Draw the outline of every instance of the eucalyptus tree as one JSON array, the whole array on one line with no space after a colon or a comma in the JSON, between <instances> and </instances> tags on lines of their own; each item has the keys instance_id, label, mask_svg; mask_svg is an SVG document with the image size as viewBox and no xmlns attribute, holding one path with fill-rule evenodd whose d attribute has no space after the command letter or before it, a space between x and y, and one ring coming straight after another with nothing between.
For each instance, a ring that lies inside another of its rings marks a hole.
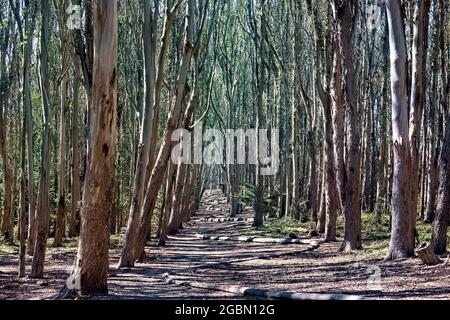
<instances>
[{"instance_id":1,"label":"eucalyptus tree","mask_svg":"<svg viewBox=\"0 0 450 320\"><path fill-rule=\"evenodd\" d=\"M119 267L133 266L136 257L143 253L136 251L136 244L140 230L141 214L143 202L145 194L147 181L141 179L146 178L148 166L152 157L151 150L156 142L156 132L154 126L157 126L157 122L152 121L153 115L153 111L155 117L159 118L159 113L161 101L161 91L165 73L165 65L173 21L180 5L182 1L177 1L173 6L169 7L169 2L166 2L167 9L163 25L163 29L161 39L161 47L158 58L158 62L155 76L152 74L153 70L152 63L154 55L151 42L147 42L145 59L147 64L146 69L146 93L145 112L143 120L141 137L142 141L141 148L147 145L140 153L146 151L146 153L139 154L139 161L135 176L134 194L127 227L126 236L119 263ZM144 25L144 33L147 28L147 41L150 41L153 37L151 33L152 24L150 20L151 18L151 9L148 3L145 10ZM156 189L155 198L157 194L159 190ZM147 154L146 158L143 154ZM146 237L146 234L141 237Z\"/></svg>"},{"instance_id":2,"label":"eucalyptus tree","mask_svg":"<svg viewBox=\"0 0 450 320\"><path fill-rule=\"evenodd\" d=\"M59 38L60 64L60 81L59 85L60 95L60 115L59 138L59 157L58 180L58 196L55 229L55 233L53 246L62 246L62 240L65 235L66 193L66 158L66 141L67 133L66 133L69 96L68 92L71 56L70 49L66 44L69 40L69 31L67 27L67 9L69 8L69 4L68 0L64 0L59 2L55 2L58 20Z\"/></svg>"},{"instance_id":3,"label":"eucalyptus tree","mask_svg":"<svg viewBox=\"0 0 450 320\"><path fill-rule=\"evenodd\" d=\"M419 186L419 165L420 157L419 153L420 145L420 129L422 122L422 117L425 101L425 94L427 53L429 12L431 0L420 0L415 3L414 15L413 40L412 46L411 77L411 87L409 125L409 136L411 159L411 211L412 225L415 231L418 204Z\"/></svg>"},{"instance_id":4,"label":"eucalyptus tree","mask_svg":"<svg viewBox=\"0 0 450 320\"><path fill-rule=\"evenodd\" d=\"M0 39L1 52L0 59L0 84L1 88L0 93L0 155L2 160L3 168L3 214L1 218L1 236L11 244L13 241L13 225L11 222L11 217L13 213L12 201L13 183L13 165L10 152L11 142L8 136L7 128L11 122L12 113L8 104L8 94L10 90L10 68L7 67L7 62L10 57L10 44L13 38L11 33L13 29L12 20L12 10L0 11L1 16L0 19L9 21L1 28ZM3 4L5 8L10 8L5 4Z\"/></svg>"},{"instance_id":5,"label":"eucalyptus tree","mask_svg":"<svg viewBox=\"0 0 450 320\"><path fill-rule=\"evenodd\" d=\"M144 0L144 7L143 31L145 76L145 95L144 104L142 112L142 123L140 129L140 137L137 155L137 160L133 188L133 196L131 202L130 212L127 229L127 239L132 238L136 236L136 230L138 221L135 217L141 210L144 193L144 187L146 180L146 175L148 164L150 157L150 146L153 132L152 124L153 120L154 86L155 77L154 72L154 53L153 36L152 9L150 0ZM135 256L133 248L124 247L123 253L131 252L126 258L124 255L118 265L127 265L132 264L132 260ZM135 241L126 241L125 244L129 245Z\"/></svg>"},{"instance_id":6,"label":"eucalyptus tree","mask_svg":"<svg viewBox=\"0 0 450 320\"><path fill-rule=\"evenodd\" d=\"M411 182L410 178L411 166L411 158L409 146L408 125L408 118L407 73L406 66L407 58L404 19L399 1L393 0L389 0L386 4L387 15L389 27L389 39L391 71L392 113L392 133L394 157L394 171L392 189L392 227L389 251L385 259L391 259L408 258L414 254L414 238L413 223L411 207Z\"/></svg>"},{"instance_id":7,"label":"eucalyptus tree","mask_svg":"<svg viewBox=\"0 0 450 320\"><path fill-rule=\"evenodd\" d=\"M139 219L137 235L134 239L130 239L123 245L134 249L134 257L128 261L128 266L134 265L134 261L143 255L145 246L150 228L152 215L156 205L158 193L163 181L172 148L171 136L183 114L183 103L188 93L186 89L186 84L190 67L194 43L194 0L188 0L186 6L184 43L183 54L178 72L173 102L169 112L165 129L161 142L157 158L156 158L145 192L144 201L139 215L134 217L134 219ZM122 255L130 253L122 251Z\"/></svg>"},{"instance_id":8,"label":"eucalyptus tree","mask_svg":"<svg viewBox=\"0 0 450 320\"><path fill-rule=\"evenodd\" d=\"M92 3L93 50L92 98L89 113L89 151L83 193L83 202L81 210L81 227L77 257L75 261L73 273L80 279L81 293L86 294L107 293L107 275L109 264L109 219L112 207L111 199L113 198L114 182L115 139L117 112L117 17L117 0L99 0Z\"/></svg>"},{"instance_id":9,"label":"eucalyptus tree","mask_svg":"<svg viewBox=\"0 0 450 320\"><path fill-rule=\"evenodd\" d=\"M336 0L332 2L332 8L334 23L334 53L332 86L335 163L337 175L337 182L341 209L344 215L344 240L340 250L347 251L362 249L361 226L361 202L360 171L360 136L358 102L358 91L356 85L355 71L352 42L352 38L356 30L354 15L357 2Z\"/></svg>"},{"instance_id":10,"label":"eucalyptus tree","mask_svg":"<svg viewBox=\"0 0 450 320\"><path fill-rule=\"evenodd\" d=\"M233 5L231 2L224 2L225 8L223 9L224 13L220 25L220 39L222 40L218 46L218 62L223 80L227 105L226 109L228 113L227 118L227 129L236 129L237 99L237 87L242 85L242 73L245 71L239 65L242 60L242 51L246 48L243 44L244 39L238 23L242 7ZM228 146L227 152L231 153L226 155L228 160L226 168L227 180L227 186L230 216L235 217L238 212L238 207L239 201L238 196L239 184L235 161L234 136L232 145Z\"/></svg>"},{"instance_id":11,"label":"eucalyptus tree","mask_svg":"<svg viewBox=\"0 0 450 320\"><path fill-rule=\"evenodd\" d=\"M255 57L254 75L255 81L255 86L257 94L257 98L254 103L255 115L255 129L259 131L257 135L258 139L258 143L256 143L255 154L260 156L260 151L261 131L264 119L263 118L264 97L266 85L265 55L266 45L266 36L267 32L266 28L267 0L261 0L259 10L260 22L258 27L256 12L257 8L254 6L253 1L249 1L249 23L254 33L253 37ZM263 176L261 173L261 164L258 160L255 169L255 197L253 207L255 211L253 225L255 227L259 227L263 225L264 215L263 197L264 191L263 180Z\"/></svg>"},{"instance_id":12,"label":"eucalyptus tree","mask_svg":"<svg viewBox=\"0 0 450 320\"><path fill-rule=\"evenodd\" d=\"M436 213L432 228L432 245L433 249L436 254L441 254L447 252L447 233L450 214L450 113L448 107L448 98L450 90L450 74L446 68L445 59L446 53L445 38L441 35L439 43L441 63L441 89L440 102L441 110L446 110L446 127L442 143L442 147L439 159L438 172L438 185ZM448 20L448 14L444 9L444 0L438 0L439 14L439 21L442 29L444 22Z\"/></svg>"},{"instance_id":13,"label":"eucalyptus tree","mask_svg":"<svg viewBox=\"0 0 450 320\"><path fill-rule=\"evenodd\" d=\"M34 248L32 268L30 277L35 278L42 278L44 275L44 266L50 218L49 216L50 206L49 192L50 168L51 149L50 132L51 111L50 108L50 91L48 75L48 55L50 10L48 0L41 0L41 16L40 57L40 89L43 120L43 128L41 142L41 154L40 177L36 213L36 240Z\"/></svg>"}]
</instances>

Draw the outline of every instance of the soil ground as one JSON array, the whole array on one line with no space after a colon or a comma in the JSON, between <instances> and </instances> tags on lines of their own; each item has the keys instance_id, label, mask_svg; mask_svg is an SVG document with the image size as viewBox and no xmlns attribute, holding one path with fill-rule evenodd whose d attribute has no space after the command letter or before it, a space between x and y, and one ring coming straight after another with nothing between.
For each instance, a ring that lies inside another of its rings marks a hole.
<instances>
[{"instance_id":1,"label":"soil ground","mask_svg":"<svg viewBox=\"0 0 450 320\"><path fill-rule=\"evenodd\" d=\"M228 222L205 222L205 218L227 218L225 198L217 192L207 193L203 206L188 224L176 236L170 237L165 246L161 247L151 244L147 247L145 259L134 268L117 270L116 267L121 249L113 246L110 251L109 295L98 299L242 299L243 297L219 291L201 289L165 283L162 276L166 272L179 279L218 285L236 285L247 287L286 291L312 293L342 293L361 296L371 299L450 299L450 264L446 262L434 267L423 266L417 258L394 262L383 262L383 256L378 253L372 254L357 253L343 254L338 252L340 242L322 244L316 250L308 250L308 245L296 244L275 244L227 241L201 240L196 235L201 234L220 236L237 236L254 232L248 220ZM76 247L62 248L48 248L45 267L45 280L17 279L18 254L0 251L0 299L56 299L64 285L76 253ZM238 217L251 218L253 213L248 209ZM31 258L27 256L27 275L30 271Z\"/></svg>"}]
</instances>

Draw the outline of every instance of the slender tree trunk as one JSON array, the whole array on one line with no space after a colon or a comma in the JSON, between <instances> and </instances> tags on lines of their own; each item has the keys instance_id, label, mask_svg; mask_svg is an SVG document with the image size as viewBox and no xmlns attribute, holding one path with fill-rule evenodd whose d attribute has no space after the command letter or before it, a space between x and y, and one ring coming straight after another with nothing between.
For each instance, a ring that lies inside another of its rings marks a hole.
<instances>
[{"instance_id":1,"label":"slender tree trunk","mask_svg":"<svg viewBox=\"0 0 450 320\"><path fill-rule=\"evenodd\" d=\"M324 161L321 167L322 175L322 176L320 180L320 189L319 210L319 214L318 221L316 229L318 233L322 234L325 233L326 215L326 193L325 180L326 176L325 167L325 163Z\"/></svg>"},{"instance_id":2,"label":"slender tree trunk","mask_svg":"<svg viewBox=\"0 0 450 320\"><path fill-rule=\"evenodd\" d=\"M297 220L301 219L300 218L300 188L299 173L300 175L298 160L299 153L297 131L298 133L298 112L295 107L294 93L290 102L291 106L291 166L292 170L291 187L292 192L291 197L290 216Z\"/></svg>"},{"instance_id":3,"label":"slender tree trunk","mask_svg":"<svg viewBox=\"0 0 450 320\"><path fill-rule=\"evenodd\" d=\"M430 0L417 0L415 5L414 18L412 56L412 74L409 125L409 137L411 157L411 217L413 230L415 231L418 203L419 186L420 138L420 130L422 121L422 117L425 101L425 94L426 72L428 33L428 13L430 6Z\"/></svg>"},{"instance_id":4,"label":"slender tree trunk","mask_svg":"<svg viewBox=\"0 0 450 320\"><path fill-rule=\"evenodd\" d=\"M388 182L386 178L388 175L388 162L389 158L388 154L387 131L387 118L386 114L388 99L388 89L389 85L388 74L388 68L389 64L387 55L385 55L383 59L383 80L382 95L381 108L379 116L380 126L380 131L381 139L379 149L379 160L378 165L376 206L375 210L376 212L376 220L379 225L382 220L382 214L385 213L385 209L388 195L387 188ZM388 38L389 30L386 22L383 38L383 48L384 52L388 52L389 48L389 36Z\"/></svg>"},{"instance_id":5,"label":"slender tree trunk","mask_svg":"<svg viewBox=\"0 0 450 320\"><path fill-rule=\"evenodd\" d=\"M257 102L255 106L256 119L255 128L257 131L261 128L263 120L263 101L266 82L264 59L266 28L264 19L266 7L266 0L261 0L261 11L262 15L261 22L261 36L259 40L259 45L255 40L255 46L258 46L259 59L257 71L258 83L258 95ZM254 215L253 227L259 227L263 225L264 214L263 201L263 177L261 174L261 166L258 160L255 168L256 172L255 194L254 207L255 214ZM258 132L258 141L256 144L256 155L259 155L259 150L260 132Z\"/></svg>"},{"instance_id":6,"label":"slender tree trunk","mask_svg":"<svg viewBox=\"0 0 450 320\"><path fill-rule=\"evenodd\" d=\"M167 234L174 234L179 229L181 217L183 213L182 207L184 198L183 195L187 187L186 180L189 174L188 169L188 164L182 163L183 157L187 156L183 153L190 152L191 149L185 150L181 147L177 165L177 169L174 187L173 197L171 207L169 222L166 229ZM198 85L197 86L198 72L197 56L193 56L193 63L194 72L193 83L193 91L183 119L182 128L188 129L192 119L192 114L197 103ZM182 138L186 140L186 137Z\"/></svg>"},{"instance_id":7,"label":"slender tree trunk","mask_svg":"<svg viewBox=\"0 0 450 320\"><path fill-rule=\"evenodd\" d=\"M31 278L42 278L44 275L44 265L50 219L49 212L49 190L50 168L51 149L50 134L50 122L51 116L49 102L48 62L48 35L49 13L49 7L48 0L41 0L42 23L41 30L40 57L40 86L43 114L43 128L41 148L41 159L40 178L38 199L36 215L36 240L34 249Z\"/></svg>"},{"instance_id":8,"label":"slender tree trunk","mask_svg":"<svg viewBox=\"0 0 450 320\"><path fill-rule=\"evenodd\" d=\"M180 210L182 205L183 196L183 192L187 173L187 165L182 163L181 158L177 165L176 177L175 179L174 186L173 197L171 205L170 216L169 221L167 227L167 234L171 235L176 233L179 229L179 225L180 215L184 213Z\"/></svg>"},{"instance_id":9,"label":"slender tree trunk","mask_svg":"<svg viewBox=\"0 0 450 320\"><path fill-rule=\"evenodd\" d=\"M176 166L172 162L169 166L167 173L167 179L165 194L165 198L166 200L162 209L162 216L160 236L159 238L158 245L163 246L167 240L168 228L167 229L170 216L170 212L172 207L173 193L176 170Z\"/></svg>"},{"instance_id":10,"label":"slender tree trunk","mask_svg":"<svg viewBox=\"0 0 450 320\"><path fill-rule=\"evenodd\" d=\"M60 90L60 130L59 142L60 148L59 156L58 189L58 199L56 219L56 224L54 241L53 246L57 247L62 245L62 240L65 232L65 213L66 209L65 204L65 186L66 164L66 129L67 107L67 93L69 80L66 72L68 72L64 55L62 56L63 61L61 70L65 73L62 80Z\"/></svg>"},{"instance_id":11,"label":"slender tree trunk","mask_svg":"<svg viewBox=\"0 0 450 320\"><path fill-rule=\"evenodd\" d=\"M30 85L30 67L33 44L33 35L35 27L35 14L33 9L28 13L30 14L29 29L27 26L28 19L26 19L25 30L27 30L27 41L24 42L23 47L24 56L23 61L23 99L25 119L25 127L27 143L27 159L28 193L28 197L29 201L28 206L28 224L27 247L27 251L28 255L32 255L34 250L35 240L36 235L35 232L36 228L35 215L36 212L34 178L34 166L33 143L33 132L32 111Z\"/></svg>"},{"instance_id":12,"label":"slender tree trunk","mask_svg":"<svg viewBox=\"0 0 450 320\"><path fill-rule=\"evenodd\" d=\"M20 240L19 249L19 270L18 274L19 278L25 277L25 273L26 241L26 214L25 191L25 181L23 175L21 175L19 180L20 192L20 199L19 201L20 205L19 212L19 242Z\"/></svg>"},{"instance_id":13,"label":"slender tree trunk","mask_svg":"<svg viewBox=\"0 0 450 320\"><path fill-rule=\"evenodd\" d=\"M71 197L71 208L69 220L69 237L74 237L78 234L76 221L78 209L78 203L80 200L80 166L79 143L79 134L78 130L79 116L79 81L76 72L73 77L72 84L72 153L72 174ZM76 57L73 57L74 62Z\"/></svg>"},{"instance_id":14,"label":"slender tree trunk","mask_svg":"<svg viewBox=\"0 0 450 320\"><path fill-rule=\"evenodd\" d=\"M26 119L25 114L23 116L21 132L21 172L19 180L20 195L19 198L19 217L18 221L19 241L19 270L18 274L19 278L25 277L26 249L26 235L27 231L26 220L26 196L25 191L26 157Z\"/></svg>"},{"instance_id":15,"label":"slender tree trunk","mask_svg":"<svg viewBox=\"0 0 450 320\"><path fill-rule=\"evenodd\" d=\"M437 175L439 156L439 143L437 135L436 114L439 113L439 108L437 98L437 68L431 68L434 70L432 82L432 90L429 109L430 108L429 120L430 136L429 144L430 150L430 155L428 171L427 200L424 221L426 223L433 223L435 216L436 202L436 198L438 183Z\"/></svg>"},{"instance_id":16,"label":"slender tree trunk","mask_svg":"<svg viewBox=\"0 0 450 320\"><path fill-rule=\"evenodd\" d=\"M333 136L333 149L334 169L336 173L336 184L338 192L340 204L339 204L342 209L344 205L343 193L345 172L344 155L344 115L342 107L343 102L342 83L342 69L340 61L341 59L341 54L339 49L337 40L335 38L334 43L334 48L332 74L330 87L330 91L332 104L332 114Z\"/></svg>"},{"instance_id":17,"label":"slender tree trunk","mask_svg":"<svg viewBox=\"0 0 450 320\"><path fill-rule=\"evenodd\" d=\"M171 35L172 25L179 7L182 1L176 1L172 8L167 8L165 18L163 24L163 28L161 37L160 50L157 62L156 69L154 91L154 98L152 130L151 136L150 149L149 153L150 157L148 162L145 185L147 185L154 165L157 152L157 140L159 127L161 106L161 98L162 86L164 79L165 67L165 63L169 46L169 42L171 39ZM155 14L158 12L155 9ZM153 23L156 23L155 18Z\"/></svg>"},{"instance_id":18,"label":"slender tree trunk","mask_svg":"<svg viewBox=\"0 0 450 320\"><path fill-rule=\"evenodd\" d=\"M0 154L2 162L3 176L3 215L1 220L0 237L7 241L10 245L13 243L13 227L11 224L11 217L13 213L12 201L13 187L13 176L12 161L10 151L10 146L11 142L8 138L8 133L7 129L12 125L12 113L9 112L8 99L7 95L10 88L8 77L6 64L7 60L7 54L10 36L10 26L9 23L3 27L4 30L0 39L2 52L1 51L0 74L0 149Z\"/></svg>"},{"instance_id":19,"label":"slender tree trunk","mask_svg":"<svg viewBox=\"0 0 450 320\"><path fill-rule=\"evenodd\" d=\"M152 214L156 204L157 196L163 180L172 148L171 136L175 129L182 112L182 107L183 101L187 92L185 86L192 56L193 42L193 16L194 5L193 0L188 0L187 12L185 20L185 33L184 54L181 63L178 75L175 102L168 116L166 130L163 136L157 159L148 182L140 217L138 233L134 244L132 243L126 245L134 247L136 255L134 260L140 258L143 254L147 238L149 229L150 231Z\"/></svg>"},{"instance_id":20,"label":"slender tree trunk","mask_svg":"<svg viewBox=\"0 0 450 320\"><path fill-rule=\"evenodd\" d=\"M4 178L3 185L3 214L1 224L1 235L9 244L13 244L14 240L13 229L13 225L11 224L11 220L13 213L13 205L12 201L13 187L13 175L11 159L9 158L8 149L5 144L2 151L3 169ZM6 145L6 138L4 142Z\"/></svg>"},{"instance_id":21,"label":"slender tree trunk","mask_svg":"<svg viewBox=\"0 0 450 320\"><path fill-rule=\"evenodd\" d=\"M336 195L338 194L336 185L335 160L333 150L333 124L331 106L331 97L327 93L326 102L323 106L324 110L325 140L324 168L325 182L326 223L325 226L325 235L324 237L325 241L336 241L336 229L337 211L338 205Z\"/></svg>"},{"instance_id":22,"label":"slender tree trunk","mask_svg":"<svg viewBox=\"0 0 450 320\"><path fill-rule=\"evenodd\" d=\"M139 143L136 169L134 177L133 193L127 228L124 245L119 263L119 267L125 267L132 266L134 262L133 260L136 255L133 249L130 245L135 243L135 237L137 236L138 222L137 216L139 215L142 205L144 194L148 163L150 158L150 150L152 129L154 90L154 57L152 41L152 12L150 0L144 0L144 23L143 27L144 49L145 75L145 99L142 120L140 141Z\"/></svg>"}]
</instances>

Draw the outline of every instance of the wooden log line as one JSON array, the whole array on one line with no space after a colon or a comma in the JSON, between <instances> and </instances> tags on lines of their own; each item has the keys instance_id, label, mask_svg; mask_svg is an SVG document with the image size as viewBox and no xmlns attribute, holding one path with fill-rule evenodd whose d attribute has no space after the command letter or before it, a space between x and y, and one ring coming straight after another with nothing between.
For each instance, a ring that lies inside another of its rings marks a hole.
<instances>
[{"instance_id":1,"label":"wooden log line","mask_svg":"<svg viewBox=\"0 0 450 320\"><path fill-rule=\"evenodd\" d=\"M225 261L221 261L206 263L199 265L190 267L189 270L192 270L208 268L219 268L225 264L229 265L235 263L239 263L262 259L271 259L290 256L295 256L304 253L312 251L320 247L319 243L313 243L306 248L302 250L291 251L285 252L278 252L274 253L262 254L257 256L241 258L229 259Z\"/></svg>"},{"instance_id":2,"label":"wooden log line","mask_svg":"<svg viewBox=\"0 0 450 320\"><path fill-rule=\"evenodd\" d=\"M266 238L262 237L242 236L235 237L219 236L211 236L203 234L196 234L196 238L200 240L226 241L248 242L259 243L282 244L305 244L313 246L317 245L318 247L319 243L317 240L307 239L303 239L281 238Z\"/></svg>"},{"instance_id":3,"label":"wooden log line","mask_svg":"<svg viewBox=\"0 0 450 320\"><path fill-rule=\"evenodd\" d=\"M253 218L202 218L197 221L204 222L253 222Z\"/></svg>"},{"instance_id":4,"label":"wooden log line","mask_svg":"<svg viewBox=\"0 0 450 320\"><path fill-rule=\"evenodd\" d=\"M178 279L168 273L162 275L164 283L171 284L195 288L226 292L243 296L258 297L270 299L302 300L363 300L364 297L352 295L340 294L331 294L309 293L282 291L278 291L256 288L235 286L219 285L183 280Z\"/></svg>"}]
</instances>

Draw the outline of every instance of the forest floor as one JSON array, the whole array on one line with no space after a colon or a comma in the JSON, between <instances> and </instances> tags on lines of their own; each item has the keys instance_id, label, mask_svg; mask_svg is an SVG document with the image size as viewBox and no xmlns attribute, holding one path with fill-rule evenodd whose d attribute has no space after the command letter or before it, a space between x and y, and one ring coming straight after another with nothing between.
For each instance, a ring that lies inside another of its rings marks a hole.
<instances>
[{"instance_id":1,"label":"forest floor","mask_svg":"<svg viewBox=\"0 0 450 320\"><path fill-rule=\"evenodd\" d=\"M366 250L356 253L343 254L338 252L340 242L322 244L313 251L305 244L276 244L230 241L202 240L199 235L234 237L246 235L278 237L287 237L289 231L300 232L301 238L307 238L300 225L280 224L280 220L266 221L266 228L256 230L251 228L252 211L248 209L239 215L242 221L204 221L208 219L227 218L225 198L214 191L207 195L201 208L193 219L175 236L171 236L164 247L153 245L147 246L147 256L133 268L116 270L120 248L113 240L110 252L109 295L100 299L242 299L236 294L165 283L163 274L168 273L176 279L218 286L238 285L244 287L307 293L343 293L374 299L450 299L450 264L448 260L435 267L424 266L417 258L394 262L383 262L387 235L381 236L375 232L365 237L364 244ZM48 248L45 267L46 276L44 280L17 279L18 256L16 247L0 247L0 299L56 299L64 285L76 253L76 241L66 241L64 248ZM31 258L27 256L27 274L30 270Z\"/></svg>"}]
</instances>

